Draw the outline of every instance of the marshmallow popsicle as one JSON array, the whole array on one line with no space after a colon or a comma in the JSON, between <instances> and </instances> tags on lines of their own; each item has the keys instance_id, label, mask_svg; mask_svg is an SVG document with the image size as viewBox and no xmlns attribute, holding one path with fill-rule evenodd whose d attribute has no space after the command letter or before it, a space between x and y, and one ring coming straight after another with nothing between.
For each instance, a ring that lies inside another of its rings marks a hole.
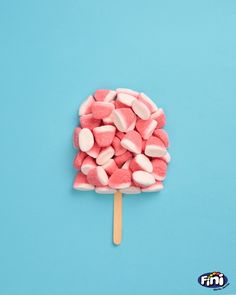
<instances>
[{"instance_id":1,"label":"marshmallow popsicle","mask_svg":"<svg viewBox=\"0 0 236 295\"><path fill-rule=\"evenodd\" d=\"M80 117L80 125L75 128L73 135L73 145L77 150L77 154L74 160L74 168L78 170L73 185L74 189L83 191L94 190L97 194L106 196L114 195L113 232L113 241L115 245L120 245L122 238L122 205L123 199L122 195L142 195L148 192L158 192L163 189L163 182L166 177L168 165L170 161L170 156L167 150L169 146L169 140L167 132L163 128L167 120L164 111L156 106L155 102L145 94L126 88L117 88L116 90L102 89L98 89L81 104L78 114Z\"/></svg>"}]
</instances>

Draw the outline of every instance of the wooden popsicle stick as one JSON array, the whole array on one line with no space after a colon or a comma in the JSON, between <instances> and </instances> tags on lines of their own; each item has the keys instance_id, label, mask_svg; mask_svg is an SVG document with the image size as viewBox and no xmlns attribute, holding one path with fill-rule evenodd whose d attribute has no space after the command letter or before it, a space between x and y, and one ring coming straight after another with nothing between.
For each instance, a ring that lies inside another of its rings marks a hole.
<instances>
[{"instance_id":1,"label":"wooden popsicle stick","mask_svg":"<svg viewBox=\"0 0 236 295\"><path fill-rule=\"evenodd\" d=\"M113 243L117 245L118 245L121 243L122 237L122 193L118 191L114 193L114 204L113 223Z\"/></svg>"}]
</instances>

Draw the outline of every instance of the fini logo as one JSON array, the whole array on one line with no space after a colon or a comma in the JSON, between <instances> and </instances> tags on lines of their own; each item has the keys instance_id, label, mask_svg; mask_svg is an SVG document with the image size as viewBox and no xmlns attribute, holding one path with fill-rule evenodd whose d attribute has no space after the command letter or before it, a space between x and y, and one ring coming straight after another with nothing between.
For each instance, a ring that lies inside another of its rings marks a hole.
<instances>
[{"instance_id":1,"label":"fini logo","mask_svg":"<svg viewBox=\"0 0 236 295\"><path fill-rule=\"evenodd\" d=\"M222 289L228 285L228 279L223 273L219 272L211 272L203 274L198 278L198 283L202 286L209 288L222 288Z\"/></svg>"}]
</instances>

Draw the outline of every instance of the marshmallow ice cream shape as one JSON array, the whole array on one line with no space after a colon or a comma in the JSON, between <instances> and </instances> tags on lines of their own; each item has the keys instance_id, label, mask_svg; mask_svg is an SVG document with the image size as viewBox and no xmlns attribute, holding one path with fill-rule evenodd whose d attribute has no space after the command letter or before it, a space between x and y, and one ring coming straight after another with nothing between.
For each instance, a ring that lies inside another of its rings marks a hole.
<instances>
[{"instance_id":1,"label":"marshmallow ice cream shape","mask_svg":"<svg viewBox=\"0 0 236 295\"><path fill-rule=\"evenodd\" d=\"M142 92L126 88L117 88L116 90L102 89L98 89L91 95L87 97L80 107L78 113L80 120L80 124L74 129L73 136L73 147L78 150L73 163L74 167L78 171L73 184L74 189L84 191L94 190L97 194L106 196L114 195L113 236L113 242L117 245L121 244L122 232L122 194L127 195L136 195L140 194L140 197L149 192L155 193L163 190L163 182L166 177L168 165L170 161L170 155L167 150L169 147L169 138L167 133L163 128L166 123L166 117L163 109L159 108L151 98Z\"/></svg>"}]
</instances>

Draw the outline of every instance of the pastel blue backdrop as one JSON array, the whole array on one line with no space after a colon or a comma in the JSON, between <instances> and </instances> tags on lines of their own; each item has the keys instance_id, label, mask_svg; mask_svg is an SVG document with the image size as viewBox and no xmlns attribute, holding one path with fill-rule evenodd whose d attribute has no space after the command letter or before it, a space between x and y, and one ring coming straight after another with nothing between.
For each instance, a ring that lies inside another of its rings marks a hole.
<instances>
[{"instance_id":1,"label":"pastel blue backdrop","mask_svg":"<svg viewBox=\"0 0 236 295\"><path fill-rule=\"evenodd\" d=\"M235 138L236 80L236 0L165 1L155 0L140 1L128 0L113 1L69 0L14 1L0 0L0 124L1 128L0 141L0 295L98 295L188 294L195 295L215 293L197 284L199 274L212 271L221 271L227 275L231 285L218 294L236 294L236 224L235 220L236 198L235 158L236 142ZM112 197L96 195L92 192L77 192L72 190L72 184L75 173L71 165L76 151L72 147L72 132L77 123L77 110L82 101L97 88L128 87L145 92L166 111L168 122L166 128L170 134L172 160L163 192L126 197L123 204L123 242L119 248L112 245Z\"/></svg>"}]
</instances>

